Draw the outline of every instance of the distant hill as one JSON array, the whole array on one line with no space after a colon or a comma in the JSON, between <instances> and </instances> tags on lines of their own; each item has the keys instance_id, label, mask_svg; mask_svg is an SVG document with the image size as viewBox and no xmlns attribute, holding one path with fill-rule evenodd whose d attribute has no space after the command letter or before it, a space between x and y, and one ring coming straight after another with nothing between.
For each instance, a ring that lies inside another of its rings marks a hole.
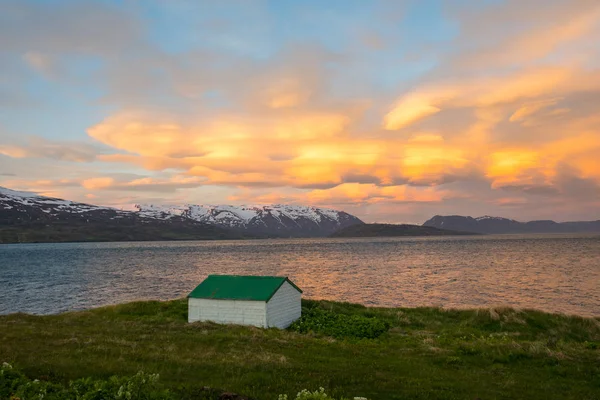
<instances>
[{"instance_id":1,"label":"distant hill","mask_svg":"<svg viewBox=\"0 0 600 400\"><path fill-rule=\"evenodd\" d=\"M441 229L433 227L405 224L375 224L362 224L350 226L333 233L330 237L386 237L409 236L436 236L459 235L468 235L473 233Z\"/></svg>"},{"instance_id":2,"label":"distant hill","mask_svg":"<svg viewBox=\"0 0 600 400\"><path fill-rule=\"evenodd\" d=\"M594 221L564 222L560 223L549 220L541 220L526 222L521 222L506 218L485 216L476 218L468 216L444 216L436 215L423 224L424 227L433 227L441 229L445 229L463 231L467 231L485 234L526 233L600 233L600 220Z\"/></svg>"}]
</instances>

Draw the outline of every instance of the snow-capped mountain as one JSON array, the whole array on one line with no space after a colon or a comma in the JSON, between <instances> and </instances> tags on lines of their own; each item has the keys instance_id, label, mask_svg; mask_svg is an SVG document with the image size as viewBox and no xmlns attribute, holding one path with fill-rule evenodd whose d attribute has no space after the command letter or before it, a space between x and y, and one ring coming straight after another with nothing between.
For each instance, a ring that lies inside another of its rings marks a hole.
<instances>
[{"instance_id":1,"label":"snow-capped mountain","mask_svg":"<svg viewBox=\"0 0 600 400\"><path fill-rule=\"evenodd\" d=\"M203 205L166 206L148 205L135 205L141 216L167 220L174 217L183 217L229 229L245 232L252 235L263 236L292 237L311 237L326 236L338 230L348 226L363 223L360 219L342 211L338 211L330 209L305 206L281 205L259 206Z\"/></svg>"},{"instance_id":2,"label":"snow-capped mountain","mask_svg":"<svg viewBox=\"0 0 600 400\"><path fill-rule=\"evenodd\" d=\"M97 206L60 199L41 196L33 193L16 191L0 187L0 243L25 242L97 241L195 239L227 239L240 238L239 234L228 231L215 226L180 217L166 221L141 215L136 212L119 210L114 208Z\"/></svg>"},{"instance_id":3,"label":"snow-capped mountain","mask_svg":"<svg viewBox=\"0 0 600 400\"><path fill-rule=\"evenodd\" d=\"M500 217L484 216L475 218L463 216L444 216L436 215L422 225L444 229L469 232L489 234L520 233L571 233L600 232L600 220L596 221L587 221L565 222L559 223L549 220L542 220L526 222L521 222L514 220Z\"/></svg>"},{"instance_id":4,"label":"snow-capped mountain","mask_svg":"<svg viewBox=\"0 0 600 400\"><path fill-rule=\"evenodd\" d=\"M16 191L2 187L0 187L0 210L2 217L0 223L8 223L7 219L14 223L21 221L30 221L38 219L67 219L83 217L89 217L93 215L111 218L122 218L127 216L131 213L108 207L104 207L70 201L61 199L42 196L29 192Z\"/></svg>"},{"instance_id":5,"label":"snow-capped mountain","mask_svg":"<svg viewBox=\"0 0 600 400\"><path fill-rule=\"evenodd\" d=\"M16 191L0 187L0 242L49 241L198 239L217 239L251 237L311 237L326 236L344 227L363 222L345 212L313 207L280 205L255 207L241 206L211 206L191 205L171 207L164 206L138 205L136 211L127 211L37 195L33 193Z\"/></svg>"},{"instance_id":6,"label":"snow-capped mountain","mask_svg":"<svg viewBox=\"0 0 600 400\"><path fill-rule=\"evenodd\" d=\"M501 217L497 217L485 215L485 216L478 217L474 218L475 220L479 222L482 221L500 221L519 222L514 220Z\"/></svg>"}]
</instances>

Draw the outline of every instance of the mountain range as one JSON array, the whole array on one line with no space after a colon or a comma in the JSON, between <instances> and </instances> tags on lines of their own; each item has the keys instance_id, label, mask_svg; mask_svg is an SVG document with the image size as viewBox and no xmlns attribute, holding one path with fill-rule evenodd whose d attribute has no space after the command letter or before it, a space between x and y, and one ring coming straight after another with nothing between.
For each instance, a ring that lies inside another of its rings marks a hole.
<instances>
[{"instance_id":1,"label":"mountain range","mask_svg":"<svg viewBox=\"0 0 600 400\"><path fill-rule=\"evenodd\" d=\"M538 220L527 222L521 222L506 218L486 216L474 218L469 216L444 216L436 215L422 225L442 229L470 232L485 234L514 234L519 233L523 234L532 233L600 233L600 220L592 221L557 222L550 220Z\"/></svg>"},{"instance_id":2,"label":"mountain range","mask_svg":"<svg viewBox=\"0 0 600 400\"><path fill-rule=\"evenodd\" d=\"M17 242L97 241L118 240L222 239L264 237L323 237L349 225L364 223L359 219L345 212L315 207L282 205L264 206L195 205L175 206L137 205L134 212L41 196L33 193L16 191L0 187L0 243Z\"/></svg>"},{"instance_id":3,"label":"mountain range","mask_svg":"<svg viewBox=\"0 0 600 400\"><path fill-rule=\"evenodd\" d=\"M190 240L295 237L328 237L420 236L474 233L481 234L508 233L555 233L600 232L600 221L578 222L530 221L523 222L497 217L435 216L421 225L366 224L358 218L345 212L324 208L290 205L248 206L214 205L195 205L167 206L147 204L139 204L129 211L42 196L28 192L22 192L0 187L0 243L40 242L172 240Z\"/></svg>"}]
</instances>

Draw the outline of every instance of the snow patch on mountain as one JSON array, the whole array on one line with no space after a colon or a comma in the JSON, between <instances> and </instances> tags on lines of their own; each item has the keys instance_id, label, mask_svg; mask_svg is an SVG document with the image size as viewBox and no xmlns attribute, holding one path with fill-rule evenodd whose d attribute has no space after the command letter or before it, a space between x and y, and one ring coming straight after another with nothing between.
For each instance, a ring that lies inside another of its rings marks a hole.
<instances>
[{"instance_id":1,"label":"snow patch on mountain","mask_svg":"<svg viewBox=\"0 0 600 400\"><path fill-rule=\"evenodd\" d=\"M505 221L518 222L514 220L501 217L497 217L485 215L486 216L484 216L473 218L477 221L491 220L500 221Z\"/></svg>"},{"instance_id":2,"label":"snow patch on mountain","mask_svg":"<svg viewBox=\"0 0 600 400\"><path fill-rule=\"evenodd\" d=\"M12 198L23 198L38 197L42 197L37 194L31 192L17 191L3 187L0 187L0 195L5 197Z\"/></svg>"},{"instance_id":3,"label":"snow patch on mountain","mask_svg":"<svg viewBox=\"0 0 600 400\"><path fill-rule=\"evenodd\" d=\"M199 222L217 225L222 227L247 231L253 234L260 234L284 236L288 235L297 236L316 236L329 234L343 227L354 224L363 223L359 219L344 212L330 209L309 206L285 205L280 204L263 206L245 205L240 206L226 205L193 205L189 204L181 206L141 205L134 205L140 216L162 219L166 220L170 218L179 217L189 218Z\"/></svg>"},{"instance_id":4,"label":"snow patch on mountain","mask_svg":"<svg viewBox=\"0 0 600 400\"><path fill-rule=\"evenodd\" d=\"M115 211L118 215L122 211L112 208L80 203L61 199L42 196L31 192L17 191L11 189L0 187L0 208L7 210L11 210L19 206L29 206L37 207L43 212L53 215L59 212L80 213L84 213L92 211L105 210Z\"/></svg>"},{"instance_id":5,"label":"snow patch on mountain","mask_svg":"<svg viewBox=\"0 0 600 400\"><path fill-rule=\"evenodd\" d=\"M280 220L283 216L293 220L305 218L317 223L319 223L325 219L336 221L340 221L340 212L336 210L306 206L279 205L259 206L244 205L240 206L224 205L201 205L163 206L150 204L134 205L141 216L146 216L156 218L166 219L176 216L187 217L199 221L206 222L210 222L222 220L235 220L231 223L245 225L258 218L268 215Z\"/></svg>"}]
</instances>

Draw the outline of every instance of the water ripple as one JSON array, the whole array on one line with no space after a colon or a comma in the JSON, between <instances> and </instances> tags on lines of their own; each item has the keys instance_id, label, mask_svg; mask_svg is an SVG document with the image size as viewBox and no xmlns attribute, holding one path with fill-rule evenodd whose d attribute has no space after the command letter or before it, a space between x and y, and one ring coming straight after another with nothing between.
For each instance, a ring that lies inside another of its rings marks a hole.
<instances>
[{"instance_id":1,"label":"water ripple","mask_svg":"<svg viewBox=\"0 0 600 400\"><path fill-rule=\"evenodd\" d=\"M600 237L588 235L492 235L473 237L273 240L254 241L118 243L44 244L0 245L0 314L19 312L45 314L89 308L141 299L170 299L184 296L209 274L288 275L304 290L304 297L361 303L370 306L398 306L485 307L502 305L589 316L600 316Z\"/></svg>"}]
</instances>

